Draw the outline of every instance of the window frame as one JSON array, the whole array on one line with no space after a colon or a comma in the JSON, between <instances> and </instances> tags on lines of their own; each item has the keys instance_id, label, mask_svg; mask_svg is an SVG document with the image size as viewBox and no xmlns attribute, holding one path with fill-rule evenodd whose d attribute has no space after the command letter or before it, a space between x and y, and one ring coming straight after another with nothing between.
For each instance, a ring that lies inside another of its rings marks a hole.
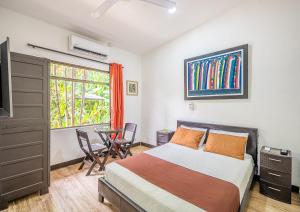
<instances>
[{"instance_id":1,"label":"window frame","mask_svg":"<svg viewBox=\"0 0 300 212\"><path fill-rule=\"evenodd\" d=\"M53 60L49 60L49 86L49 92L48 96L49 100L49 105L50 103L50 97L51 99L50 90L50 83L51 79L62 80L64 80L74 82L82 82L98 84L107 85L109 86L109 122L107 123L90 124L84 125L80 125L65 127L51 128L51 118L49 113L49 126L50 130L57 130L68 129L85 127L98 126L102 125L103 126L111 126L111 82L110 71L106 71L99 69L93 68L86 66L77 65L69 63ZM89 80L81 80L63 77L51 76L51 70L50 68L51 64L55 64L69 66L76 68L79 68L88 70L101 72L109 75L109 83L97 82ZM50 109L50 105L49 108ZM49 111L50 114L50 110Z\"/></svg>"}]
</instances>

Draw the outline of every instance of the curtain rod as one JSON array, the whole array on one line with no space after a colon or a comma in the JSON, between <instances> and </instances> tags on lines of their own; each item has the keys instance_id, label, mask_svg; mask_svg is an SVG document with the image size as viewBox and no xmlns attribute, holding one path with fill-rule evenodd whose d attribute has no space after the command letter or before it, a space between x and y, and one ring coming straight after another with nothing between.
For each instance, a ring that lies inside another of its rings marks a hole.
<instances>
[{"instance_id":1,"label":"curtain rod","mask_svg":"<svg viewBox=\"0 0 300 212\"><path fill-rule=\"evenodd\" d=\"M112 63L108 63L93 59L85 57L84 57L77 55L65 52L60 51L53 49L48 48L36 45L29 43L26 44L29 46L29 47L42 49L44 50L53 52L66 55L79 58L82 59L83 59L99 63L106 65L110 65ZM122 68L124 68L123 66Z\"/></svg>"}]
</instances>

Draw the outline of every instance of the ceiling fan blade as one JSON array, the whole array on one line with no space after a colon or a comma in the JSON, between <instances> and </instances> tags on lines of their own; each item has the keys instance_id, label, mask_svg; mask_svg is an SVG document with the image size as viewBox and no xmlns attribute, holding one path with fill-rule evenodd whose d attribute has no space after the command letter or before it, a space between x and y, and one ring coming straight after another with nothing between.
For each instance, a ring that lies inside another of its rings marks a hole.
<instances>
[{"instance_id":1,"label":"ceiling fan blade","mask_svg":"<svg viewBox=\"0 0 300 212\"><path fill-rule=\"evenodd\" d=\"M102 17L100 16L104 15L105 12L110 9L113 5L119 1L120 0L106 0L93 12L92 12L91 16L95 18Z\"/></svg>"}]
</instances>

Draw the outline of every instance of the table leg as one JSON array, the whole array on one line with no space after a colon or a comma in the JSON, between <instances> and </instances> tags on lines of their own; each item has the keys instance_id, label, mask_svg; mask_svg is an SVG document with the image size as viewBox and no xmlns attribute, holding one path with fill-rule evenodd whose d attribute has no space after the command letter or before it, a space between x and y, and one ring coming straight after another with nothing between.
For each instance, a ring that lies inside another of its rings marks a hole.
<instances>
[{"instance_id":1,"label":"table leg","mask_svg":"<svg viewBox=\"0 0 300 212\"><path fill-rule=\"evenodd\" d=\"M99 171L103 171L102 170L104 171L105 169L105 165L107 161L109 154L110 156L110 151L112 150L108 149L107 153L106 153L103 161L100 165Z\"/></svg>"},{"instance_id":2,"label":"table leg","mask_svg":"<svg viewBox=\"0 0 300 212\"><path fill-rule=\"evenodd\" d=\"M122 156L121 158L118 150L119 149L115 146L114 142L117 138L120 132L116 132L118 133L115 133L115 135L114 139L111 139L111 137L107 136L107 138L110 144L113 145L112 158L116 158L116 155L118 155L122 160Z\"/></svg>"},{"instance_id":3,"label":"table leg","mask_svg":"<svg viewBox=\"0 0 300 212\"><path fill-rule=\"evenodd\" d=\"M119 150L121 150L119 148L115 143L115 142L112 143L114 151L120 158L121 159L125 158L124 157Z\"/></svg>"}]
</instances>

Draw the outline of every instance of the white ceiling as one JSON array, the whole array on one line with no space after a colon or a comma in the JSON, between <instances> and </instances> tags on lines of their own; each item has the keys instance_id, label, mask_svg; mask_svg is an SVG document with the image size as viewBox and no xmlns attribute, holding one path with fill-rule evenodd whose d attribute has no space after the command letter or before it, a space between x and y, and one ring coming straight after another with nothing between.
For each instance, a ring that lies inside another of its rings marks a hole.
<instances>
[{"instance_id":1,"label":"white ceiling","mask_svg":"<svg viewBox=\"0 0 300 212\"><path fill-rule=\"evenodd\" d=\"M153 49L191 29L203 23L221 13L233 7L243 0L174 0L177 4L177 12L174 14L169 14L167 10L138 0L122 0L118 2L103 16L97 19L92 18L90 14L104 1L102 0L1 0L0 5L2 6L47 22L89 37L106 42L111 42L113 46L120 47L139 54L145 53Z\"/></svg>"}]
</instances>

